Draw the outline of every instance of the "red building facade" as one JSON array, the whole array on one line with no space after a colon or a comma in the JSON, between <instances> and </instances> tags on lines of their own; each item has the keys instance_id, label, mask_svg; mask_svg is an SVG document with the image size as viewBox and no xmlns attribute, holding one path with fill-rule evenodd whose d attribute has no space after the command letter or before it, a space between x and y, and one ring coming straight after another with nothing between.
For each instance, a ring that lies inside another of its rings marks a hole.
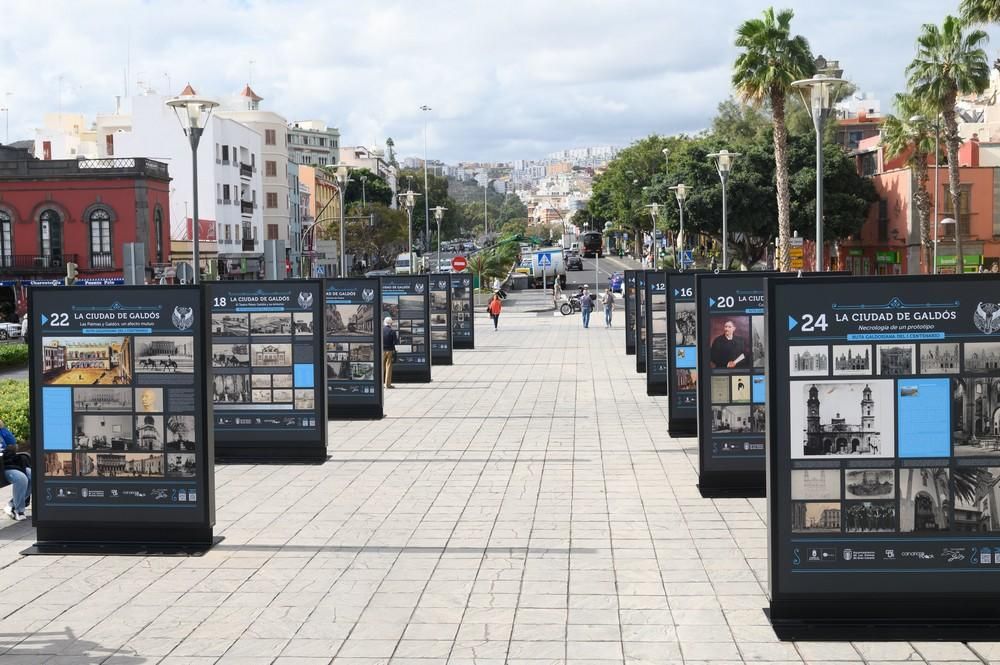
<instances>
[{"instance_id":1,"label":"red building facade","mask_svg":"<svg viewBox=\"0 0 1000 665\"><path fill-rule=\"evenodd\" d=\"M121 278L123 274L123 244L139 242L145 246L147 276L152 277L157 266L168 264L170 260L169 174L166 164L148 159L36 160L23 151L0 147L0 281L26 282L59 279L65 276L67 263L77 263L79 278Z\"/></svg>"}]
</instances>

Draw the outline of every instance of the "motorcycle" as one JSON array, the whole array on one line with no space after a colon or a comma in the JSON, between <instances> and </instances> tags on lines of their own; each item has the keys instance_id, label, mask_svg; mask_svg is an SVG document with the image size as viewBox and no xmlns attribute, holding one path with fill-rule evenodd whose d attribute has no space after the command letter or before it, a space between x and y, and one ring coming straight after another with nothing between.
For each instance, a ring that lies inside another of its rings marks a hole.
<instances>
[{"instance_id":1,"label":"motorcycle","mask_svg":"<svg viewBox=\"0 0 1000 665\"><path fill-rule=\"evenodd\" d=\"M574 294L568 297L565 295L561 296L563 301L559 308L560 313L565 316L568 316L582 311L579 294Z\"/></svg>"}]
</instances>

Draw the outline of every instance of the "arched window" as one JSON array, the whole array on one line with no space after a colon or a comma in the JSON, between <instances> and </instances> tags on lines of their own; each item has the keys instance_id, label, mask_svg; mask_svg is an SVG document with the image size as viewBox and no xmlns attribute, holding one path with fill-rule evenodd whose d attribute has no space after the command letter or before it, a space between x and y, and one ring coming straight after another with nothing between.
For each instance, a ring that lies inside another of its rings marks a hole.
<instances>
[{"instance_id":1,"label":"arched window","mask_svg":"<svg viewBox=\"0 0 1000 665\"><path fill-rule=\"evenodd\" d=\"M12 221L10 215L4 211L0 210L0 267L13 267L13 250Z\"/></svg>"},{"instance_id":2,"label":"arched window","mask_svg":"<svg viewBox=\"0 0 1000 665\"><path fill-rule=\"evenodd\" d=\"M62 238L62 220L58 212L52 209L45 209L39 217L40 225L40 253L45 263L50 266L62 266L63 243Z\"/></svg>"},{"instance_id":3,"label":"arched window","mask_svg":"<svg viewBox=\"0 0 1000 665\"><path fill-rule=\"evenodd\" d=\"M162 209L157 206L154 212L154 231L155 237L154 242L156 261L160 264L164 263L163 248L163 220Z\"/></svg>"},{"instance_id":4,"label":"arched window","mask_svg":"<svg viewBox=\"0 0 1000 665\"><path fill-rule=\"evenodd\" d=\"M111 216L106 209L98 208L92 211L89 216L91 251L90 263L92 268L112 268Z\"/></svg>"}]
</instances>

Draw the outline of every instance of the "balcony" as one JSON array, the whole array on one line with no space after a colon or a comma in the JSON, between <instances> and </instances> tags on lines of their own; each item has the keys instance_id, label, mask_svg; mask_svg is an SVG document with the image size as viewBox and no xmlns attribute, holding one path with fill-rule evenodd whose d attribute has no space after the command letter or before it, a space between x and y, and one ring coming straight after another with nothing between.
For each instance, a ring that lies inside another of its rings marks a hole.
<instances>
[{"instance_id":1,"label":"balcony","mask_svg":"<svg viewBox=\"0 0 1000 665\"><path fill-rule=\"evenodd\" d=\"M78 254L64 254L51 256L41 255L10 255L0 256L0 274L41 274L64 273L66 264L70 262L77 263L78 259Z\"/></svg>"},{"instance_id":2,"label":"balcony","mask_svg":"<svg viewBox=\"0 0 1000 665\"><path fill-rule=\"evenodd\" d=\"M241 213L245 215L252 215L255 206L253 202L241 201L240 204L241 209Z\"/></svg>"},{"instance_id":3,"label":"balcony","mask_svg":"<svg viewBox=\"0 0 1000 665\"><path fill-rule=\"evenodd\" d=\"M9 180L31 180L57 178L70 179L86 179L136 177L148 177L166 180L168 176L168 168L166 163L144 158L105 158L84 160L40 160L0 162L0 179Z\"/></svg>"},{"instance_id":4,"label":"balcony","mask_svg":"<svg viewBox=\"0 0 1000 665\"><path fill-rule=\"evenodd\" d=\"M255 251L255 241L252 239L248 239L244 238L242 241L241 246L243 252L251 252Z\"/></svg>"},{"instance_id":5,"label":"balcony","mask_svg":"<svg viewBox=\"0 0 1000 665\"><path fill-rule=\"evenodd\" d=\"M113 254L110 252L91 253L90 267L93 269L101 269L108 270L114 268Z\"/></svg>"},{"instance_id":6,"label":"balcony","mask_svg":"<svg viewBox=\"0 0 1000 665\"><path fill-rule=\"evenodd\" d=\"M241 177L249 179L252 178L253 173L253 169L251 165L241 162L239 165L240 173Z\"/></svg>"}]
</instances>

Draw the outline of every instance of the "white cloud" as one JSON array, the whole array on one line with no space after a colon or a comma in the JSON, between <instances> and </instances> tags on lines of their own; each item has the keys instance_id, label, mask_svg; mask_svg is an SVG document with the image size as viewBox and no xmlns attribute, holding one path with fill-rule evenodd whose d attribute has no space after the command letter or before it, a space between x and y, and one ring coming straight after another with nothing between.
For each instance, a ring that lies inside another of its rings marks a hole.
<instances>
[{"instance_id":1,"label":"white cloud","mask_svg":"<svg viewBox=\"0 0 1000 665\"><path fill-rule=\"evenodd\" d=\"M502 3L386 0L371 3L182 0L167 2L9 0L3 4L5 42L0 43L0 106L9 90L11 139L30 137L47 110L79 111L89 115L114 110L114 96L123 94L126 57L130 54L129 93L136 93L138 80L162 92L178 92L188 80L203 94L224 98L243 88L252 66L254 89L265 98L264 105L292 120L319 118L341 128L345 146L393 137L401 154L423 154L423 115L427 115L429 156L448 160L529 158L557 148L609 143L623 145L646 134L694 131L708 124L718 102L730 95L729 68L735 56L733 37L739 21L758 15L767 3L745 0L693 3L686 0L508 0ZM937 0L845 0L835 5L798 0L782 3L797 9L793 29L809 38L815 53L840 60L847 76L863 90L876 93L887 110L893 93L900 89L920 23L938 20L952 7ZM424 103L434 108L428 115L417 110Z\"/></svg>"}]
</instances>

